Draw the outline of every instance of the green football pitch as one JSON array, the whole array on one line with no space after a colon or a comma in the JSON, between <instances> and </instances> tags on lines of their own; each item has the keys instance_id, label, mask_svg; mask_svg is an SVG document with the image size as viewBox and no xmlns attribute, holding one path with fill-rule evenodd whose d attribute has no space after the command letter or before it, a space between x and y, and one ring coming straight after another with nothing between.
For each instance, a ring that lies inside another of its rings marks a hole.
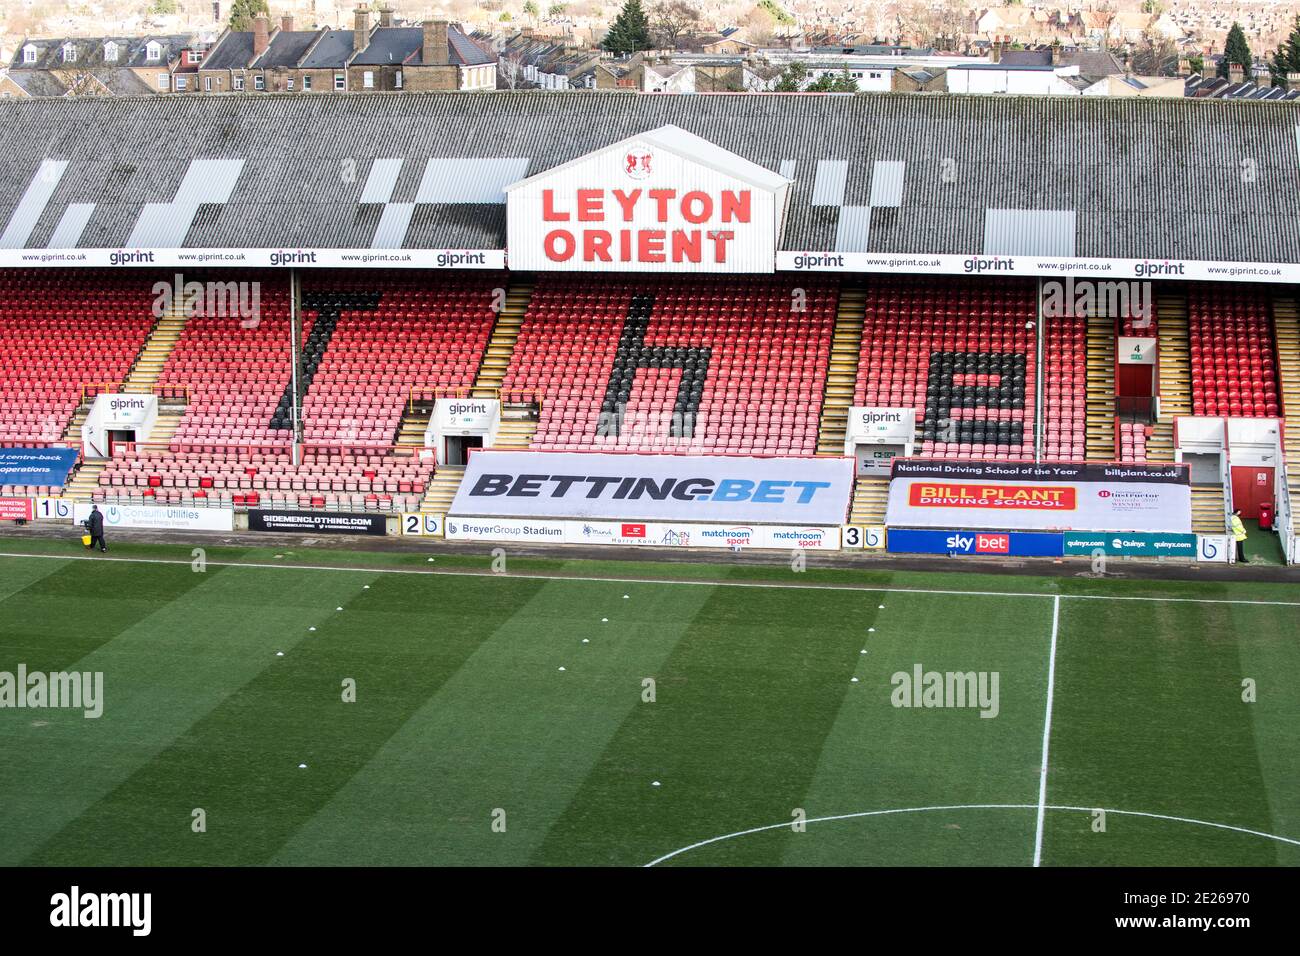
<instances>
[{"instance_id":1,"label":"green football pitch","mask_svg":"<svg viewBox=\"0 0 1300 956\"><path fill-rule=\"evenodd\" d=\"M492 573L491 558L210 548L200 570L189 548L124 544L92 560L66 543L0 539L0 671L103 673L102 717L71 709L0 708L0 864L73 865L343 864L602 865L1300 865L1300 592L1289 586L820 569L745 564L681 565L506 558L504 573Z\"/></svg>"}]
</instances>

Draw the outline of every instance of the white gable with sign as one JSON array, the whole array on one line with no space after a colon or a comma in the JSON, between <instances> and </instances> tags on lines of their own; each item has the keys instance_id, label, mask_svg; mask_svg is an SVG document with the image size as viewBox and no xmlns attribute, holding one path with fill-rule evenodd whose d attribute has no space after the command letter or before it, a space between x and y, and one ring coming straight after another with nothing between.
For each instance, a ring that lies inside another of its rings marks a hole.
<instances>
[{"instance_id":1,"label":"white gable with sign","mask_svg":"<svg viewBox=\"0 0 1300 956\"><path fill-rule=\"evenodd\" d=\"M593 271L772 273L792 181L676 126L665 126L630 138L507 186L508 237L507 252L509 268L524 271Z\"/></svg>"}]
</instances>

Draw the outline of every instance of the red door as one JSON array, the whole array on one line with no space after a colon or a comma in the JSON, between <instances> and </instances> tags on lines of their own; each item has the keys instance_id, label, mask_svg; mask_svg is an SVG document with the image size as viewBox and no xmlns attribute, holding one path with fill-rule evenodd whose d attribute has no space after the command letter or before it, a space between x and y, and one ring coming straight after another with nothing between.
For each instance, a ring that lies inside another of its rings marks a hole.
<instances>
[{"instance_id":1,"label":"red door","mask_svg":"<svg viewBox=\"0 0 1300 956\"><path fill-rule=\"evenodd\" d=\"M1231 471L1233 502L1234 506L1241 509L1244 518L1258 518L1259 504L1273 504L1274 468L1262 466L1232 466Z\"/></svg>"}]
</instances>

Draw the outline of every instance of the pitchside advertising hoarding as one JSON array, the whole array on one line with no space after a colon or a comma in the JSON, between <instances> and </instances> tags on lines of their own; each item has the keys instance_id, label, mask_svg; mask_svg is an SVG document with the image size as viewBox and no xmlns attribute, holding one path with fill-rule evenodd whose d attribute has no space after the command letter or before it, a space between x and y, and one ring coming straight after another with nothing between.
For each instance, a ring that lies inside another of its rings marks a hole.
<instances>
[{"instance_id":1,"label":"pitchside advertising hoarding","mask_svg":"<svg viewBox=\"0 0 1300 956\"><path fill-rule=\"evenodd\" d=\"M667 126L610 145L507 187L509 265L515 270L772 273L791 180L681 129Z\"/></svg>"},{"instance_id":2,"label":"pitchside advertising hoarding","mask_svg":"<svg viewBox=\"0 0 1300 956\"><path fill-rule=\"evenodd\" d=\"M889 490L886 524L891 527L960 527L986 529L1187 532L1191 530L1190 487L1187 466L1144 464L1045 464L967 461L895 460Z\"/></svg>"},{"instance_id":3,"label":"pitchside advertising hoarding","mask_svg":"<svg viewBox=\"0 0 1300 956\"><path fill-rule=\"evenodd\" d=\"M790 550L841 550L841 530L840 526L787 526L670 522L597 521L458 517L450 516L445 519L445 535L448 540L531 542L574 545L604 545L654 547Z\"/></svg>"},{"instance_id":4,"label":"pitchside advertising hoarding","mask_svg":"<svg viewBox=\"0 0 1300 956\"><path fill-rule=\"evenodd\" d=\"M226 508L200 508L148 506L104 505L99 508L103 514L105 529L119 528L229 531L233 530L233 510ZM77 524L84 522L91 512L91 504L77 503L73 510L73 521Z\"/></svg>"},{"instance_id":5,"label":"pitchside advertising hoarding","mask_svg":"<svg viewBox=\"0 0 1300 956\"><path fill-rule=\"evenodd\" d=\"M1068 556L1093 555L1099 552L1112 556L1168 557L1197 558L1197 536L1192 534L1114 533L1090 533L1068 532L1063 535L1063 553Z\"/></svg>"},{"instance_id":6,"label":"pitchside advertising hoarding","mask_svg":"<svg viewBox=\"0 0 1300 956\"><path fill-rule=\"evenodd\" d=\"M893 553L1011 556L1059 557L1063 554L1062 534L1058 533L1032 532L983 532L956 530L891 529L887 533L887 551Z\"/></svg>"},{"instance_id":7,"label":"pitchside advertising hoarding","mask_svg":"<svg viewBox=\"0 0 1300 956\"><path fill-rule=\"evenodd\" d=\"M5 497L0 497L0 520L30 520L34 518L33 499L29 498Z\"/></svg>"},{"instance_id":8,"label":"pitchside advertising hoarding","mask_svg":"<svg viewBox=\"0 0 1300 956\"><path fill-rule=\"evenodd\" d=\"M252 531L295 533L324 533L386 535L386 517L381 514L337 512L322 512L274 509L250 509L248 513L248 528Z\"/></svg>"},{"instance_id":9,"label":"pitchside advertising hoarding","mask_svg":"<svg viewBox=\"0 0 1300 956\"><path fill-rule=\"evenodd\" d=\"M734 525L795 524L810 526L838 526L845 520L853 487L854 469L852 459L578 453L487 450L473 453L448 515L463 517L538 518L633 521L706 522Z\"/></svg>"}]
</instances>

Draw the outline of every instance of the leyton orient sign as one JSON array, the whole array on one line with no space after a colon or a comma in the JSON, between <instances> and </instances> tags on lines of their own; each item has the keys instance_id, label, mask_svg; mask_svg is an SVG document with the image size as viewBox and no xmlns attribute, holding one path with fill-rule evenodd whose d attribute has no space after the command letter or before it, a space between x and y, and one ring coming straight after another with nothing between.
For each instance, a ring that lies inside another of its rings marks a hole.
<instances>
[{"instance_id":1,"label":"leyton orient sign","mask_svg":"<svg viewBox=\"0 0 1300 956\"><path fill-rule=\"evenodd\" d=\"M773 272L778 234L785 208L789 180L675 127L664 127L610 146L507 187L508 209L508 262L511 269L549 271L719 272Z\"/></svg>"}]
</instances>

